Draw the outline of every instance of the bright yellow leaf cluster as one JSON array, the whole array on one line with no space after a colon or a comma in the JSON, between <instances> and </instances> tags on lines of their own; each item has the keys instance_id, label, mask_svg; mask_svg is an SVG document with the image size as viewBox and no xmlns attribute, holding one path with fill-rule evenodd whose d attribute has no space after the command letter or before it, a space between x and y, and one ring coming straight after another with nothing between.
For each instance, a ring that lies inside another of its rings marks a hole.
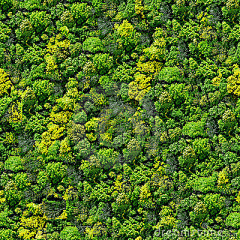
<instances>
[{"instance_id":1,"label":"bright yellow leaf cluster","mask_svg":"<svg viewBox=\"0 0 240 240\"><path fill-rule=\"evenodd\" d=\"M47 64L46 68L47 72L48 73L52 72L58 68L55 60L54 56L53 56L49 54L48 53L45 57L46 62Z\"/></svg>"},{"instance_id":2,"label":"bright yellow leaf cluster","mask_svg":"<svg viewBox=\"0 0 240 240\"><path fill-rule=\"evenodd\" d=\"M240 203L240 190L239 192L236 198L235 198L238 203Z\"/></svg>"},{"instance_id":3,"label":"bright yellow leaf cluster","mask_svg":"<svg viewBox=\"0 0 240 240\"><path fill-rule=\"evenodd\" d=\"M37 205L33 203L31 203L26 206L28 206L28 210L24 211L22 215L20 224L21 226L18 231L19 237L23 237L23 239L36 239L35 237L38 232L39 235L39 231L43 229L46 222L47 218L44 214L44 216L38 216L43 214L42 213L40 209L40 205ZM29 214L30 212L34 215L29 217Z\"/></svg>"},{"instance_id":4,"label":"bright yellow leaf cluster","mask_svg":"<svg viewBox=\"0 0 240 240\"><path fill-rule=\"evenodd\" d=\"M212 81L213 85L218 86L220 85L221 80L222 76L221 72L218 73L220 74L216 77L212 79Z\"/></svg>"},{"instance_id":5,"label":"bright yellow leaf cluster","mask_svg":"<svg viewBox=\"0 0 240 240\"><path fill-rule=\"evenodd\" d=\"M218 178L218 185L221 187L225 185L225 184L229 182L229 181L226 170L223 170L219 173Z\"/></svg>"},{"instance_id":6,"label":"bright yellow leaf cluster","mask_svg":"<svg viewBox=\"0 0 240 240\"><path fill-rule=\"evenodd\" d=\"M40 143L36 143L36 145L41 153L43 154L47 154L48 152L48 148L56 142L54 141L62 137L64 133L65 127L60 127L57 125L52 123L48 124L48 130L42 134L42 139Z\"/></svg>"},{"instance_id":7,"label":"bright yellow leaf cluster","mask_svg":"<svg viewBox=\"0 0 240 240\"><path fill-rule=\"evenodd\" d=\"M143 50L150 59L151 60L162 60L165 56L166 48L165 50L166 44L166 40L162 37L158 39L157 39L152 43L150 47L146 48Z\"/></svg>"},{"instance_id":8,"label":"bright yellow leaf cluster","mask_svg":"<svg viewBox=\"0 0 240 240\"><path fill-rule=\"evenodd\" d=\"M70 45L70 41L68 39L62 40L64 41L59 41L60 38L62 38L62 35L60 34L55 37L57 38L52 37L49 42L47 46L48 52L52 53L50 54L55 54L59 52L59 50L63 50L61 51L66 54L66 50L68 49Z\"/></svg>"},{"instance_id":9,"label":"bright yellow leaf cluster","mask_svg":"<svg viewBox=\"0 0 240 240\"><path fill-rule=\"evenodd\" d=\"M131 23L128 22L128 20L124 20L122 24L119 27L119 24L116 24L115 26L115 30L116 28L121 37L127 37L125 38L132 37L134 30L134 28Z\"/></svg>"},{"instance_id":10,"label":"bright yellow leaf cluster","mask_svg":"<svg viewBox=\"0 0 240 240\"><path fill-rule=\"evenodd\" d=\"M50 120L56 123L63 124L69 123L68 122L69 120L72 115L72 113L68 111L62 111L58 113L55 113L53 110L50 114Z\"/></svg>"},{"instance_id":11,"label":"bright yellow leaf cluster","mask_svg":"<svg viewBox=\"0 0 240 240\"><path fill-rule=\"evenodd\" d=\"M140 196L140 201L145 202L150 196L151 198L151 193L149 189L148 184L146 184L141 187Z\"/></svg>"},{"instance_id":12,"label":"bright yellow leaf cluster","mask_svg":"<svg viewBox=\"0 0 240 240\"><path fill-rule=\"evenodd\" d=\"M71 150L71 149L68 138L65 138L65 139L61 141L60 148L60 154L64 154L70 152Z\"/></svg>"},{"instance_id":13,"label":"bright yellow leaf cluster","mask_svg":"<svg viewBox=\"0 0 240 240\"><path fill-rule=\"evenodd\" d=\"M9 122L14 123L16 123L22 120L23 116L22 111L22 104L20 102L16 102L18 103L12 105L9 110Z\"/></svg>"},{"instance_id":14,"label":"bright yellow leaf cluster","mask_svg":"<svg viewBox=\"0 0 240 240\"><path fill-rule=\"evenodd\" d=\"M144 63L144 62L139 61L137 64L137 70L148 74L150 73L154 73L154 75L158 74L160 72L162 65L162 63L161 62L153 61L149 61Z\"/></svg>"},{"instance_id":15,"label":"bright yellow leaf cluster","mask_svg":"<svg viewBox=\"0 0 240 240\"><path fill-rule=\"evenodd\" d=\"M135 10L136 14L140 14L143 19L145 17L143 12L144 8L144 6L142 4L142 0L135 0Z\"/></svg>"},{"instance_id":16,"label":"bright yellow leaf cluster","mask_svg":"<svg viewBox=\"0 0 240 240\"><path fill-rule=\"evenodd\" d=\"M5 93L8 94L8 89L11 88L12 84L9 78L9 76L4 70L0 68L0 96L3 96Z\"/></svg>"},{"instance_id":17,"label":"bright yellow leaf cluster","mask_svg":"<svg viewBox=\"0 0 240 240\"><path fill-rule=\"evenodd\" d=\"M136 79L129 84L129 89L128 94L130 99L134 99L138 101L139 101L147 94L151 87L150 82L152 78L150 77L148 77L144 74L140 74L142 73L137 72L134 77Z\"/></svg>"},{"instance_id":18,"label":"bright yellow leaf cluster","mask_svg":"<svg viewBox=\"0 0 240 240\"><path fill-rule=\"evenodd\" d=\"M233 93L238 96L240 96L240 69L237 64L236 66L235 64L234 71L233 69L234 73L234 74L229 77L228 76L227 83L227 89L229 93Z\"/></svg>"}]
</instances>

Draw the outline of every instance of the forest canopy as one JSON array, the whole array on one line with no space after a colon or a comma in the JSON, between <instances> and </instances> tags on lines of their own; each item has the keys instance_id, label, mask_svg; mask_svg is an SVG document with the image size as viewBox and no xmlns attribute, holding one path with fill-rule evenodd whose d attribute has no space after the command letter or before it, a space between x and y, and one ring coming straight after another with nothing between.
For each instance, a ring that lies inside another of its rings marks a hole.
<instances>
[{"instance_id":1,"label":"forest canopy","mask_svg":"<svg viewBox=\"0 0 240 240\"><path fill-rule=\"evenodd\" d=\"M150 240L181 239L176 236L161 233L173 230L182 231L204 230L209 231L222 231L222 235L218 237L194 235L190 239L240 239L240 133L239 128L240 118L240 3L236 0L77 0L0 0L0 222L0 240L24 240L37 239L58 240L103 239Z\"/></svg>"}]
</instances>

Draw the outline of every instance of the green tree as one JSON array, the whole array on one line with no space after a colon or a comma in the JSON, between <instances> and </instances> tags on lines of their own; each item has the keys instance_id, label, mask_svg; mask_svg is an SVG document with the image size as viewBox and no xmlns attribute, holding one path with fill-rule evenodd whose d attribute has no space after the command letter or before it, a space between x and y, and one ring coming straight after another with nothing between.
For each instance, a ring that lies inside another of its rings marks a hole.
<instances>
[{"instance_id":1,"label":"green tree","mask_svg":"<svg viewBox=\"0 0 240 240\"><path fill-rule=\"evenodd\" d=\"M77 157L80 158L86 158L90 155L91 151L91 145L87 138L84 138L84 139L78 142L77 145L74 146L74 149L77 153Z\"/></svg>"},{"instance_id":2,"label":"green tree","mask_svg":"<svg viewBox=\"0 0 240 240\"><path fill-rule=\"evenodd\" d=\"M23 160L18 156L10 156L5 162L4 167L6 170L10 170L14 172L18 172L19 170L23 170L24 168L23 164Z\"/></svg>"},{"instance_id":3,"label":"green tree","mask_svg":"<svg viewBox=\"0 0 240 240\"><path fill-rule=\"evenodd\" d=\"M212 194L206 194L204 198L204 202L210 213L210 214L214 216L217 213L224 207L225 200L224 196L223 198L220 194L214 194L210 193Z\"/></svg>"},{"instance_id":4,"label":"green tree","mask_svg":"<svg viewBox=\"0 0 240 240\"><path fill-rule=\"evenodd\" d=\"M182 80L182 77L180 71L178 67L166 67L162 69L159 73L158 77L159 81L164 81L168 83L179 82L183 81Z\"/></svg>"},{"instance_id":5,"label":"green tree","mask_svg":"<svg viewBox=\"0 0 240 240\"><path fill-rule=\"evenodd\" d=\"M170 111L173 105L173 100L171 96L168 91L164 91L160 96L158 101L155 102L155 106L157 111L159 112L163 112L166 113Z\"/></svg>"},{"instance_id":6,"label":"green tree","mask_svg":"<svg viewBox=\"0 0 240 240\"><path fill-rule=\"evenodd\" d=\"M47 99L53 92L53 88L54 84L52 82L51 84L49 80L38 80L33 83L33 90L36 96L39 100L41 102Z\"/></svg>"},{"instance_id":7,"label":"green tree","mask_svg":"<svg viewBox=\"0 0 240 240\"><path fill-rule=\"evenodd\" d=\"M132 139L128 142L127 147L126 149L123 149L123 154L125 159L130 160L132 160L140 154L141 152L142 147L141 146L137 140L137 139L134 138Z\"/></svg>"},{"instance_id":8,"label":"green tree","mask_svg":"<svg viewBox=\"0 0 240 240\"><path fill-rule=\"evenodd\" d=\"M130 51L135 45L139 36L137 37L138 34L136 32L133 25L127 20L123 20L122 24L116 24L115 26L116 32L115 32L117 40L116 38L116 40L120 48L125 49L128 51Z\"/></svg>"},{"instance_id":9,"label":"green tree","mask_svg":"<svg viewBox=\"0 0 240 240\"><path fill-rule=\"evenodd\" d=\"M191 221L198 223L200 223L205 217L206 219L206 217L208 213L207 209L204 203L202 202L198 202L195 206L193 210L189 213Z\"/></svg>"},{"instance_id":10,"label":"green tree","mask_svg":"<svg viewBox=\"0 0 240 240\"><path fill-rule=\"evenodd\" d=\"M30 18L31 25L32 25L37 33L39 33L45 30L46 28L50 23L49 17L45 11L35 11L31 13Z\"/></svg>"},{"instance_id":11,"label":"green tree","mask_svg":"<svg viewBox=\"0 0 240 240\"><path fill-rule=\"evenodd\" d=\"M53 183L54 184L58 183L59 182L63 179L66 174L67 166L62 164L63 163L57 162L55 163L48 163L46 167L46 173L49 178Z\"/></svg>"},{"instance_id":12,"label":"green tree","mask_svg":"<svg viewBox=\"0 0 240 240\"><path fill-rule=\"evenodd\" d=\"M182 167L186 167L188 168L192 166L196 161L196 155L192 147L190 146L188 146L184 149L183 154L183 155L178 158L180 166Z\"/></svg>"},{"instance_id":13,"label":"green tree","mask_svg":"<svg viewBox=\"0 0 240 240\"><path fill-rule=\"evenodd\" d=\"M221 119L218 121L219 127L222 131L231 132L232 132L234 128L237 124L237 123L234 113L230 110L228 110L223 114L222 119Z\"/></svg>"},{"instance_id":14,"label":"green tree","mask_svg":"<svg viewBox=\"0 0 240 240\"><path fill-rule=\"evenodd\" d=\"M194 181L193 179L193 189L197 191L199 191L205 193L213 191L217 183L218 174L215 171L212 176L208 177L196 177Z\"/></svg>"},{"instance_id":15,"label":"green tree","mask_svg":"<svg viewBox=\"0 0 240 240\"><path fill-rule=\"evenodd\" d=\"M204 139L198 139L194 140L193 144L193 148L195 152L198 156L200 160L204 160L209 154L211 150L211 146L208 139L206 138L202 138Z\"/></svg>"},{"instance_id":16,"label":"green tree","mask_svg":"<svg viewBox=\"0 0 240 240\"><path fill-rule=\"evenodd\" d=\"M169 88L169 93L174 102L176 106L180 106L185 100L187 96L186 90L184 89L185 85L186 84L171 84L171 86Z\"/></svg>"},{"instance_id":17,"label":"green tree","mask_svg":"<svg viewBox=\"0 0 240 240\"><path fill-rule=\"evenodd\" d=\"M16 235L14 231L10 229L1 229L0 232L0 240L6 240L6 239L8 240L12 240L16 239Z\"/></svg>"},{"instance_id":18,"label":"green tree","mask_svg":"<svg viewBox=\"0 0 240 240\"><path fill-rule=\"evenodd\" d=\"M191 137L202 136L204 136L205 135L204 130L204 126L205 126L204 122L200 121L196 121L198 122L189 122L184 125L186 126L184 126L182 131L184 135L187 135Z\"/></svg>"},{"instance_id":19,"label":"green tree","mask_svg":"<svg viewBox=\"0 0 240 240\"><path fill-rule=\"evenodd\" d=\"M111 168L118 163L119 159L119 153L112 148L107 148L109 149L100 149L97 153L97 157L101 165L104 169L109 169Z\"/></svg>"},{"instance_id":20,"label":"green tree","mask_svg":"<svg viewBox=\"0 0 240 240\"><path fill-rule=\"evenodd\" d=\"M95 54L93 58L93 63L95 68L96 68L100 75L104 75L105 74L110 70L113 65L113 57L108 54Z\"/></svg>"},{"instance_id":21,"label":"green tree","mask_svg":"<svg viewBox=\"0 0 240 240\"><path fill-rule=\"evenodd\" d=\"M226 219L226 225L234 228L239 229L240 225L240 221L239 223L240 217L240 213L236 212L233 212L229 214Z\"/></svg>"},{"instance_id":22,"label":"green tree","mask_svg":"<svg viewBox=\"0 0 240 240\"><path fill-rule=\"evenodd\" d=\"M81 3L77 2L79 3L73 3L70 10L71 10L71 13L73 17L77 23L77 24L81 24L86 21L88 17L89 17L91 13L89 12L91 11L90 6L87 5L87 3Z\"/></svg>"},{"instance_id":23,"label":"green tree","mask_svg":"<svg viewBox=\"0 0 240 240\"><path fill-rule=\"evenodd\" d=\"M88 37L83 43L82 48L84 51L88 51L92 53L96 53L96 52L104 50L103 49L103 45L101 39L100 39L97 37Z\"/></svg>"},{"instance_id":24,"label":"green tree","mask_svg":"<svg viewBox=\"0 0 240 240\"><path fill-rule=\"evenodd\" d=\"M8 10L9 10L9 7L10 9L13 5L13 1L11 0L2 0L0 3L0 10L1 8L4 12Z\"/></svg>"},{"instance_id":25,"label":"green tree","mask_svg":"<svg viewBox=\"0 0 240 240\"><path fill-rule=\"evenodd\" d=\"M33 33L34 33L34 29L29 19L23 19L20 25L20 28L15 30L16 34L16 36L19 40L21 39L27 41L31 38Z\"/></svg>"},{"instance_id":26,"label":"green tree","mask_svg":"<svg viewBox=\"0 0 240 240\"><path fill-rule=\"evenodd\" d=\"M71 12L67 10L68 11L65 11L62 13L60 21L61 21L64 26L71 27L74 25L74 20L73 16Z\"/></svg>"}]
</instances>

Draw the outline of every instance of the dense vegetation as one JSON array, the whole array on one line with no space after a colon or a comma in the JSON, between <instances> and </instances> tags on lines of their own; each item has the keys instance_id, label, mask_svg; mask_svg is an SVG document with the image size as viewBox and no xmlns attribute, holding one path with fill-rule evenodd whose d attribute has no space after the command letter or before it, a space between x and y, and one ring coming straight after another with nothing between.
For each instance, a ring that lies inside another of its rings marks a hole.
<instances>
[{"instance_id":1,"label":"dense vegetation","mask_svg":"<svg viewBox=\"0 0 240 240\"><path fill-rule=\"evenodd\" d=\"M0 240L30 239L67 240L90 239L124 239L129 240L174 239L178 238L157 236L156 231L174 229L182 230L195 229L223 230L238 233L236 237L220 237L215 239L240 239L240 233L240 57L240 5L239 0L36 0L0 0L0 217ZM187 239L214 239L209 237L193 236Z\"/></svg>"}]
</instances>

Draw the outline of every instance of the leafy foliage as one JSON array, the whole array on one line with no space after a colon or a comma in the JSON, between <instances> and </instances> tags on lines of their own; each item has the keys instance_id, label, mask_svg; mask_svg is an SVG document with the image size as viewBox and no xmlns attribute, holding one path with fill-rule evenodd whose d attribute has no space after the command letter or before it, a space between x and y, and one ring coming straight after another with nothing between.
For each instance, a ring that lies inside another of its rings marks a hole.
<instances>
[{"instance_id":1,"label":"leafy foliage","mask_svg":"<svg viewBox=\"0 0 240 240\"><path fill-rule=\"evenodd\" d=\"M240 173L239 154L240 83L239 2L235 0L222 1L162 0L95 0L91 1L61 0L0 0L0 213L0 239L18 240L29 239L121 239L125 240L176 239L172 235L156 236L161 231L202 229L231 231L239 234ZM213 236L190 236L194 239L205 239ZM221 239L239 239L227 236Z\"/></svg>"}]
</instances>

